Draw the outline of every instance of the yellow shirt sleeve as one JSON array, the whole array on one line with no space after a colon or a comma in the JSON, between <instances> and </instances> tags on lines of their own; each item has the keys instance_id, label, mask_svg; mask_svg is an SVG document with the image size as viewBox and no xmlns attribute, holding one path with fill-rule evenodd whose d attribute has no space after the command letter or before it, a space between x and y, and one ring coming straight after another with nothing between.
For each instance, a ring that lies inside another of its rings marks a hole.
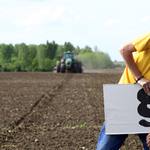
<instances>
[{"instance_id":1,"label":"yellow shirt sleeve","mask_svg":"<svg viewBox=\"0 0 150 150\"><path fill-rule=\"evenodd\" d=\"M133 56L136 64L140 71L141 73L142 71L142 75L148 79L150 79L150 75L149 77L150 71L150 62L149 64L150 57L148 49L149 51L150 49L150 32L148 33L147 33L143 35L138 37L131 40L132 44L133 44L137 51L133 53ZM135 79L128 67L126 66L125 70L119 82L119 84L125 84L134 83L135 81Z\"/></svg>"},{"instance_id":2,"label":"yellow shirt sleeve","mask_svg":"<svg viewBox=\"0 0 150 150\"><path fill-rule=\"evenodd\" d=\"M131 40L132 43L138 52L145 51L149 49L150 47L150 32L147 33L143 35L138 37Z\"/></svg>"}]
</instances>

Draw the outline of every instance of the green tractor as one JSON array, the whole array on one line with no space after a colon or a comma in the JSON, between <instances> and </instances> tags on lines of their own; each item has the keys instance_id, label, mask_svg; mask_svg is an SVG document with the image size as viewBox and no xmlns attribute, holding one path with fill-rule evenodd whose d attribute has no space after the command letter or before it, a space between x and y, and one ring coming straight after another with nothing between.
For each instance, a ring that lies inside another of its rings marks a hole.
<instances>
[{"instance_id":1,"label":"green tractor","mask_svg":"<svg viewBox=\"0 0 150 150\"><path fill-rule=\"evenodd\" d=\"M64 52L64 55L62 59L60 60L62 61L57 61L56 65L57 69L56 69L58 74L59 72L64 73L67 71L68 72L78 73L82 73L83 71L82 67L82 63L81 61L77 61L74 57L74 52L71 52L67 51L69 52Z\"/></svg>"}]
</instances>

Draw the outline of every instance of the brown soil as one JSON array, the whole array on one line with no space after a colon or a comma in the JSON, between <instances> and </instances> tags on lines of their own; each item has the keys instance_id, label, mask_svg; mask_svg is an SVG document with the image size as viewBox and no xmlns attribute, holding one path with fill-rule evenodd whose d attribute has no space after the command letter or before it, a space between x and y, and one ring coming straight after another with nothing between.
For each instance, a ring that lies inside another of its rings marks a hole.
<instances>
[{"instance_id":1,"label":"brown soil","mask_svg":"<svg viewBox=\"0 0 150 150\"><path fill-rule=\"evenodd\" d=\"M0 149L24 149L61 150L95 150L100 129L104 121L103 91L102 86L105 84L116 84L119 80L122 72L114 73L89 73L79 74L65 73L67 74L55 73L0 73L0 111ZM120 150L127 149L136 149L142 150L142 144L136 135L129 135L129 136Z\"/></svg>"}]
</instances>

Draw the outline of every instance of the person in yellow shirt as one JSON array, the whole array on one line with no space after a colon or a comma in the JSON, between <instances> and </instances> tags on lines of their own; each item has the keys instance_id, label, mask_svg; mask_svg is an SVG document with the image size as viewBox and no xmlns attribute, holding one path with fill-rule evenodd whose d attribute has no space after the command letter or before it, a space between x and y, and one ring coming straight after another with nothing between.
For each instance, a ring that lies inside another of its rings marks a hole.
<instances>
[{"instance_id":1,"label":"person in yellow shirt","mask_svg":"<svg viewBox=\"0 0 150 150\"><path fill-rule=\"evenodd\" d=\"M149 95L150 95L150 32L147 33L134 39L133 39L129 42L120 48L119 52L120 52L126 64L126 67L123 74L120 79L119 84L137 83L141 85L146 93ZM105 132L105 121L100 132L97 144L97 150L117 150L121 147L128 135L106 135ZM144 149L145 150L149 150L148 145L150 148L150 134L138 134L139 137L142 142Z\"/></svg>"}]
</instances>

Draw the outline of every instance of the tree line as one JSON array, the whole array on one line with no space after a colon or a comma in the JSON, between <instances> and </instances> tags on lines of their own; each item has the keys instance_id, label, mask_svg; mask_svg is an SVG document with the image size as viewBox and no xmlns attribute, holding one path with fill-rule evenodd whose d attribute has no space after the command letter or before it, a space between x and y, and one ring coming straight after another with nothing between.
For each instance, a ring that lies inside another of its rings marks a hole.
<instances>
[{"instance_id":1,"label":"tree line","mask_svg":"<svg viewBox=\"0 0 150 150\"><path fill-rule=\"evenodd\" d=\"M113 64L108 54L100 51L98 51L97 47L94 48L94 52L88 45L83 48L81 50L79 46L75 47L69 42L65 42L64 45L58 45L55 41L51 42L47 41L46 44L34 45L27 45L24 43L19 44L15 44L14 46L11 44L5 45L7 44L0 44L0 71L9 71L16 72L23 71L21 72L31 71L35 72L36 71L52 71L55 65L57 60L61 60L62 56L63 56L63 52L72 51L74 51L75 55L75 58L79 60L83 63L85 67L96 69L107 68L111 68Z\"/></svg>"}]
</instances>

